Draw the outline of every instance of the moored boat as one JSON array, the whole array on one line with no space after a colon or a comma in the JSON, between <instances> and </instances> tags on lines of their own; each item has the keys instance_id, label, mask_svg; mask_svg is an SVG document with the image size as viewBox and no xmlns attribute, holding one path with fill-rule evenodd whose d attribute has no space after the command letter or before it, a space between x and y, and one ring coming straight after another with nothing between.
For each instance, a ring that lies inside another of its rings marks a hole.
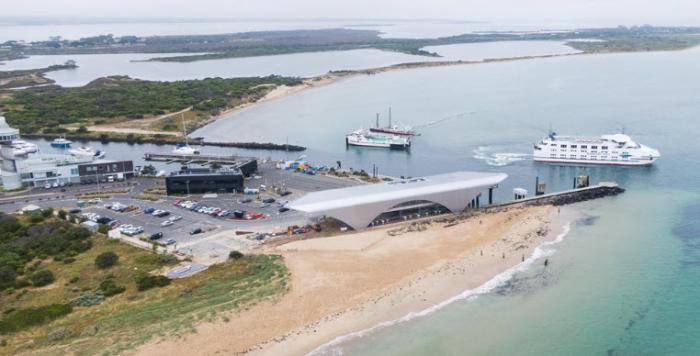
<instances>
[{"instance_id":1,"label":"moored boat","mask_svg":"<svg viewBox=\"0 0 700 356\"><path fill-rule=\"evenodd\" d=\"M52 148L53 147L62 148L69 148L72 143L73 142L62 137L54 139L51 143Z\"/></svg>"}]
</instances>

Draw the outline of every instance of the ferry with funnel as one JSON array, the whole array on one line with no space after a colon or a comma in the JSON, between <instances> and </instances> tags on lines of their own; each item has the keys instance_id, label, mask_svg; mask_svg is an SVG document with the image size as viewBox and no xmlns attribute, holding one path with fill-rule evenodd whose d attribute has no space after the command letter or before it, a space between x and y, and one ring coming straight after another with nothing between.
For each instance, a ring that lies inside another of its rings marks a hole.
<instances>
[{"instance_id":1,"label":"ferry with funnel","mask_svg":"<svg viewBox=\"0 0 700 356\"><path fill-rule=\"evenodd\" d=\"M534 146L533 161L551 163L606 165L647 166L653 164L660 156L659 151L633 141L631 137L625 134L604 135L597 137L567 136L559 136L552 131L548 136Z\"/></svg>"}]
</instances>

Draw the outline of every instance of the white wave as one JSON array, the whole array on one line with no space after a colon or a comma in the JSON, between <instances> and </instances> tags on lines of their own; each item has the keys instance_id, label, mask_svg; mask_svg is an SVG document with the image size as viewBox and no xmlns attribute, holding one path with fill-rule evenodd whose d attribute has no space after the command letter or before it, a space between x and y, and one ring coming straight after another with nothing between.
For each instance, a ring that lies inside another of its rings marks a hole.
<instances>
[{"instance_id":1,"label":"white wave","mask_svg":"<svg viewBox=\"0 0 700 356\"><path fill-rule=\"evenodd\" d=\"M504 166L512 163L529 159L531 156L530 154L518 153L513 153L503 152L505 153L491 152L490 148L483 146L481 146L473 151L473 158L485 161L488 165L495 166Z\"/></svg>"},{"instance_id":2,"label":"white wave","mask_svg":"<svg viewBox=\"0 0 700 356\"><path fill-rule=\"evenodd\" d=\"M508 281L517 273L525 271L537 260L543 257L548 257L555 253L555 249L548 247L562 242L565 236L569 233L571 224L568 223L563 226L563 230L555 239L543 243L535 248L531 256L524 261L516 265L497 275L477 288L466 290L455 296L428 308L417 312L412 312L398 319L383 322L369 328L338 337L318 347L306 355L343 355L340 345L345 342L368 335L373 332L431 314L457 301L464 300L473 300L480 295L485 294Z\"/></svg>"}]
</instances>

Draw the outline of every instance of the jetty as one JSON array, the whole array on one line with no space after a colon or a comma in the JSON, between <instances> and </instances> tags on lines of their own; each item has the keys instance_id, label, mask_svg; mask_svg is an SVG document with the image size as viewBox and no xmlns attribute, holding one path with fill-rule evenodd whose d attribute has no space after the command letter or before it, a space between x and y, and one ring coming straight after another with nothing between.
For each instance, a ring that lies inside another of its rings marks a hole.
<instances>
[{"instance_id":1,"label":"jetty","mask_svg":"<svg viewBox=\"0 0 700 356\"><path fill-rule=\"evenodd\" d=\"M605 197L610 196L614 196L625 192L625 189L620 187L616 182L602 182L595 185L546 194L538 195L531 197L501 203L488 206L487 208L498 208L517 204L530 205L553 205L558 206L576 203Z\"/></svg>"}]
</instances>

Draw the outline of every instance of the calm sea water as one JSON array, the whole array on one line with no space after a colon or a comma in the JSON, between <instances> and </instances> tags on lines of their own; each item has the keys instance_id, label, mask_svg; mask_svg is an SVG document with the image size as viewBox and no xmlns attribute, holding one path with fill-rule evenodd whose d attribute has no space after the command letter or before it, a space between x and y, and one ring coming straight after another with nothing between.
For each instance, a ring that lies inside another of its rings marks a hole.
<instances>
[{"instance_id":1,"label":"calm sea water","mask_svg":"<svg viewBox=\"0 0 700 356\"><path fill-rule=\"evenodd\" d=\"M205 78L210 77L239 77L277 75L301 77L310 77L324 74L332 70L349 70L382 67L403 63L448 60L468 60L473 61L491 58L507 58L534 55L541 55L571 53L576 51L560 42L552 41L528 41L524 42L499 42L427 47L429 51L440 53L443 57L428 57L371 49L307 53L200 61L187 63L165 62L143 62L143 60L156 57L174 56L179 54L107 54L85 55L45 55L10 61L0 67L1 71L41 68L64 63L68 60L75 60L79 68L48 72L46 76L62 86L82 86L97 78L113 75L127 75L133 78L152 80L168 81Z\"/></svg>"},{"instance_id":2,"label":"calm sea water","mask_svg":"<svg viewBox=\"0 0 700 356\"><path fill-rule=\"evenodd\" d=\"M544 270L541 259L499 287L474 299L458 301L432 314L342 343L324 352L352 355L497 354L541 355L545 354L676 355L695 354L700 347L700 310L696 305L700 289L700 157L699 124L700 106L700 49L675 52L581 56L403 71L351 79L307 91L245 110L193 134L218 139L284 142L307 145L309 159L328 164L341 160L344 165L368 170L376 163L384 174L421 175L465 169L506 172L511 176L498 190L498 199L510 198L513 186L532 188L536 176L547 183L549 191L569 188L575 175L588 173L593 181L615 180L629 190L621 196L585 203L576 207L587 217L574 224L562 243L552 246L551 266ZM530 160L531 144L541 138L550 125L560 133L597 135L622 129L641 142L661 150L663 158L650 168L556 166L535 164ZM410 153L345 148L342 135L351 130L373 124L375 112L384 112L391 105L394 119L415 125L420 132Z\"/></svg>"}]
</instances>

